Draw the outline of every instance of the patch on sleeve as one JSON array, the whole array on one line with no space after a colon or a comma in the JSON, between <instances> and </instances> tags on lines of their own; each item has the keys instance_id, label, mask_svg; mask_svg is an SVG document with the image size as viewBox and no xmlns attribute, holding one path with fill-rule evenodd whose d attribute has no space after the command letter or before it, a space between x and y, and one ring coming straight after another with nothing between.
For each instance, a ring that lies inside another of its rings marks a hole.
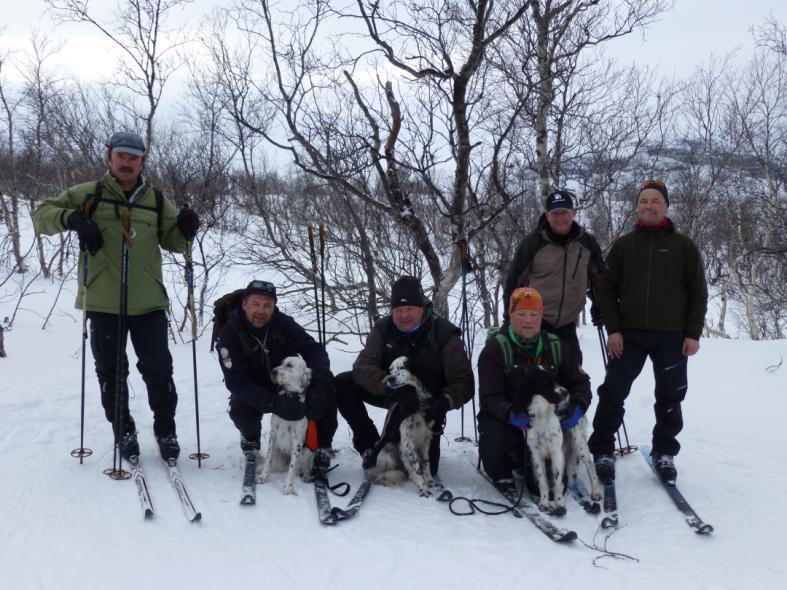
<instances>
[{"instance_id":1,"label":"patch on sleeve","mask_svg":"<svg viewBox=\"0 0 787 590\"><path fill-rule=\"evenodd\" d=\"M220 347L219 352L221 359L222 363L226 369L232 369L232 362L229 350L225 347Z\"/></svg>"}]
</instances>

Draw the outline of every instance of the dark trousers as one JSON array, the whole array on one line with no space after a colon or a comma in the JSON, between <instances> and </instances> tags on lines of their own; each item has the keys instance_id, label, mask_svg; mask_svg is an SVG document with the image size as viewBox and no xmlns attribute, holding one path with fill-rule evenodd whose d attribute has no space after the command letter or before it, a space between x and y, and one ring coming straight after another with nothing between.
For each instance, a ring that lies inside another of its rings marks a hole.
<instances>
[{"instance_id":1,"label":"dark trousers","mask_svg":"<svg viewBox=\"0 0 787 590\"><path fill-rule=\"evenodd\" d=\"M593 432L589 440L589 448L594 455L613 453L615 444L614 437L624 418L624 402L630 392L632 384L640 373L648 356L652 360L655 382L655 402L654 406L656 421L653 431L652 450L663 454L676 455L681 449L676 437L683 427L681 404L685 397L687 389L687 358L682 353L683 336L680 332L634 331L622 331L624 344L622 357L615 359L610 358L604 382L598 389L598 402L593 423Z\"/></svg>"},{"instance_id":2,"label":"dark trousers","mask_svg":"<svg viewBox=\"0 0 787 590\"><path fill-rule=\"evenodd\" d=\"M351 372L345 372L335 376L335 399L338 411L347 422L353 434L353 446L360 453L377 446L381 438L379 432L368 414L365 404L388 409L393 400L389 397L375 396L354 382ZM404 416L399 416L395 410L389 412L384 429L384 437L386 441L390 439L398 441L398 429ZM436 474L438 469L440 457L440 433L433 435L430 447L429 456L432 473ZM336 416L336 413L329 410L326 414ZM331 439L336 429L330 433Z\"/></svg>"},{"instance_id":3,"label":"dark trousers","mask_svg":"<svg viewBox=\"0 0 787 590\"><path fill-rule=\"evenodd\" d=\"M529 450L526 444L524 432L519 428L501 421L482 412L477 417L479 436L479 456L484 470L494 481L513 478L513 469L521 469L524 475L526 485L531 492L538 493L538 486L533 476Z\"/></svg>"},{"instance_id":4,"label":"dark trousers","mask_svg":"<svg viewBox=\"0 0 787 590\"><path fill-rule=\"evenodd\" d=\"M160 310L145 314L126 317L120 352L121 358L121 372L120 415L121 433L129 423L127 378L129 373L126 345L129 334L138 360L137 367L147 388L149 405L154 415L154 434L176 434L175 415L178 398L173 380L173 362L168 348L167 335L168 321L165 311ZM118 315L91 311L86 314L90 320L90 343L95 363L96 372L101 389L101 400L108 421L115 422L116 372L118 353Z\"/></svg>"},{"instance_id":5,"label":"dark trousers","mask_svg":"<svg viewBox=\"0 0 787 590\"><path fill-rule=\"evenodd\" d=\"M234 397L230 397L229 404L229 416L243 438L249 443L251 448L255 448L259 450L261 438L261 424L263 413L256 408L241 401Z\"/></svg>"},{"instance_id":6,"label":"dark trousers","mask_svg":"<svg viewBox=\"0 0 787 590\"><path fill-rule=\"evenodd\" d=\"M571 323L556 329L547 322L542 322L542 329L556 335L572 349L578 364L581 365L583 360L583 356L581 351L577 334L576 323Z\"/></svg>"}]
</instances>

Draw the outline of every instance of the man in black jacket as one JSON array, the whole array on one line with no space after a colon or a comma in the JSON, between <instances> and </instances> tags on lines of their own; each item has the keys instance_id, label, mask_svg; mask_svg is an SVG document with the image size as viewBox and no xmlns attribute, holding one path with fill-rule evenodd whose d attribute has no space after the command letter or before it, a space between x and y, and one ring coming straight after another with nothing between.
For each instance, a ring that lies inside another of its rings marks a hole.
<instances>
[{"instance_id":1,"label":"man in black jacket","mask_svg":"<svg viewBox=\"0 0 787 590\"><path fill-rule=\"evenodd\" d=\"M261 422L263 414L271 412L287 420L309 419L319 421L323 416L330 392L332 378L328 353L294 319L278 310L276 288L271 282L253 279L247 286L240 307L236 308L221 331L217 345L219 360L226 386L230 393L230 417L241 434L241 449L247 454L260 450ZM300 402L297 397L277 395L277 387L271 380L271 369L279 365L286 356L300 355L312 371L311 383L307 389L305 403ZM330 445L330 439L323 445L324 438L318 421L318 455L315 460L319 462L329 460L322 447Z\"/></svg>"},{"instance_id":2,"label":"man in black jacket","mask_svg":"<svg viewBox=\"0 0 787 590\"><path fill-rule=\"evenodd\" d=\"M440 454L440 438L447 411L459 408L474 396L474 378L471 365L460 337L459 329L448 321L433 314L418 279L410 276L402 276L393 284L391 295L391 314L383 318L374 326L353 366L353 370L336 376L336 393L339 411L348 423L353 433L353 446L361 454L364 470L375 465L377 452L385 442L398 440L398 428L404 418L418 410L419 405L414 388L410 385L390 390L384 385L391 362L402 355L408 357L411 370L433 396L433 401L425 412L428 419L434 419L433 437L430 449L430 464L433 475L437 473ZM382 438L368 414L365 404L388 409L388 413Z\"/></svg>"},{"instance_id":3,"label":"man in black jacket","mask_svg":"<svg viewBox=\"0 0 787 590\"><path fill-rule=\"evenodd\" d=\"M614 480L614 434L620 426L624 415L624 402L634 381L643 368L646 358L650 357L654 367L656 424L653 430L652 455L656 469L663 480L673 480L678 476L673 460L681 448L676 438L683 426L681 404L687 392L687 359L698 351L707 305L707 289L702 262L698 250L690 238L677 232L667 215L669 204L667 187L662 181L646 180L637 198L638 221L635 230L617 239L610 250L600 289L600 302L609 338L607 347L610 358L604 383L598 389L599 401L593 423L594 431L589 440L589 447L595 458L597 473L602 481Z\"/></svg>"}]
</instances>

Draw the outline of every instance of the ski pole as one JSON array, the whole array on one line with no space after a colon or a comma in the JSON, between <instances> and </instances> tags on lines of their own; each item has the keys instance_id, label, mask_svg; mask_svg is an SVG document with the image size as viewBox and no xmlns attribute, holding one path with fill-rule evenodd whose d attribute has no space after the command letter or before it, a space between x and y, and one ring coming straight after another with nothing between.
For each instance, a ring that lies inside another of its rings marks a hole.
<instances>
[{"instance_id":1,"label":"ski pole","mask_svg":"<svg viewBox=\"0 0 787 590\"><path fill-rule=\"evenodd\" d=\"M197 332L194 293L194 276L192 252L193 244L193 240L189 240L185 254L185 277L187 285L188 299L188 307L190 314L192 333L192 352L195 407L197 448L197 452L189 455L190 459L198 461L198 468L201 468L201 460L209 458L209 454L201 452L198 389L197 364L196 348Z\"/></svg>"},{"instance_id":2,"label":"ski pole","mask_svg":"<svg viewBox=\"0 0 787 590\"><path fill-rule=\"evenodd\" d=\"M318 339L321 345L325 346L325 339L322 330L322 325L320 316L319 301L317 278L317 271L318 273L313 227L313 223L307 223L307 229L309 242L311 265L312 263L312 283L314 292L315 308L315 312L317 323Z\"/></svg>"},{"instance_id":3,"label":"ski pole","mask_svg":"<svg viewBox=\"0 0 787 590\"><path fill-rule=\"evenodd\" d=\"M460 257L462 268L462 290L461 299L462 303L460 324L462 338L466 354L470 357L472 356L471 347L469 310L467 303L467 273L472 270L469 260L469 249L467 240L463 238L457 242L459 249ZM461 427L460 436L454 440L457 442L470 442L469 438L464 435L464 404L460 409ZM478 439L476 419L475 393L474 391L471 400L473 412L474 440L477 445Z\"/></svg>"},{"instance_id":4,"label":"ski pole","mask_svg":"<svg viewBox=\"0 0 787 590\"><path fill-rule=\"evenodd\" d=\"M620 430L619 428L616 434L618 447L616 454L623 456L624 455L630 454L638 450L639 448L630 444L625 423L622 419L621 426L626 444L623 447ZM606 372L609 363L606 340L603 329L600 325L598 331L601 348L603 362Z\"/></svg>"},{"instance_id":5,"label":"ski pole","mask_svg":"<svg viewBox=\"0 0 787 590\"><path fill-rule=\"evenodd\" d=\"M319 226L320 250L320 270L321 292L321 302L320 300L321 309L323 344L327 346L326 315L325 314L325 257L326 235L326 230L325 226L322 222Z\"/></svg>"},{"instance_id":6,"label":"ski pole","mask_svg":"<svg viewBox=\"0 0 787 590\"><path fill-rule=\"evenodd\" d=\"M71 451L71 456L79 458L80 464L83 464L83 458L92 455L92 450L84 447L84 432L85 398L86 366L86 342L88 337L87 330L87 288L88 266L88 253L82 244L83 254L82 285L83 290L82 305L83 312L82 317L82 340L81 363L81 395L80 418L80 447Z\"/></svg>"},{"instance_id":7,"label":"ski pole","mask_svg":"<svg viewBox=\"0 0 787 590\"><path fill-rule=\"evenodd\" d=\"M125 379L123 375L123 367L126 321L128 306L128 274L129 252L130 247L133 243L135 232L130 226L130 211L126 207L121 214L122 242L121 249L120 272L120 296L119 303L118 324L115 384L115 407L113 424L114 436L113 467L103 472L113 479L127 479L131 474L122 470L122 458L120 446L121 430L121 421L125 407L128 402L124 395L125 387Z\"/></svg>"}]
</instances>

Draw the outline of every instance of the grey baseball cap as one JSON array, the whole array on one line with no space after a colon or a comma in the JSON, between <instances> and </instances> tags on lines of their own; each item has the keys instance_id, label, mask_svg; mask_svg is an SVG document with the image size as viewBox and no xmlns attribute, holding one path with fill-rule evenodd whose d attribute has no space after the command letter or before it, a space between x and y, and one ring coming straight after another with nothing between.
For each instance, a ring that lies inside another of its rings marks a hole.
<instances>
[{"instance_id":1,"label":"grey baseball cap","mask_svg":"<svg viewBox=\"0 0 787 590\"><path fill-rule=\"evenodd\" d=\"M146 148L143 139L137 133L122 131L114 133L106 145L110 149L117 152L127 153L138 156L143 156Z\"/></svg>"}]
</instances>

